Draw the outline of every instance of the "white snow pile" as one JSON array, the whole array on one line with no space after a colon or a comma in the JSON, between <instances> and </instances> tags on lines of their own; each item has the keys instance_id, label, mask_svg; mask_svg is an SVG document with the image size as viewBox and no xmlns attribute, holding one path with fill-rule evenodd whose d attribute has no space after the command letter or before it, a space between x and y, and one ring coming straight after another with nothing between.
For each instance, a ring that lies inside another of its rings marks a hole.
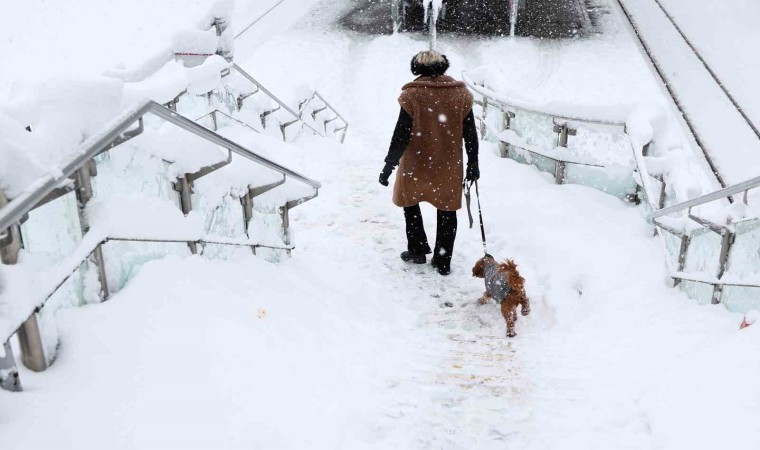
<instances>
[{"instance_id":1,"label":"white snow pile","mask_svg":"<svg viewBox=\"0 0 760 450\"><path fill-rule=\"evenodd\" d=\"M22 126L7 115L0 113L0 150L0 187L6 196L12 198L20 194L23 188L32 184L46 172L43 164L27 151L31 144L30 136Z\"/></svg>"},{"instance_id":2,"label":"white snow pile","mask_svg":"<svg viewBox=\"0 0 760 450\"><path fill-rule=\"evenodd\" d=\"M53 369L39 377L23 374L28 386L43 382L36 394L20 395L0 394L0 417L4 417L3 440L20 449L52 445L65 435L69 443L86 448L108 447L113 449L166 447L209 448L338 448L355 429L370 426L372 407L384 386L380 383L407 361L401 356L404 336L388 333L384 326L393 323L401 329L411 327L411 315L383 299L378 281L355 273L341 278L343 268L325 260L318 267L295 261L280 268L250 256L230 262L174 258L148 263L125 289L108 303L66 311L58 315L63 349ZM57 423L45 433L26 433L30 413L38 423ZM69 403L73 409L62 415L57 407ZM98 426L81 426L84 421Z\"/></svg>"},{"instance_id":3,"label":"white snow pile","mask_svg":"<svg viewBox=\"0 0 760 450\"><path fill-rule=\"evenodd\" d=\"M218 47L218 39L214 30L207 30L187 29L176 32L172 38L172 50L177 54L212 55L215 53Z\"/></svg>"},{"instance_id":4,"label":"white snow pile","mask_svg":"<svg viewBox=\"0 0 760 450\"><path fill-rule=\"evenodd\" d=\"M104 125L135 102L148 98L163 104L187 89L191 94L204 93L220 85L222 71L230 65L222 58L214 55L198 67L186 68L181 63L153 57L148 58L148 66L153 72L121 76L113 71L101 76L48 73L31 74L28 80L18 84L0 110L2 133L0 137L0 159L3 163L0 175L0 187L16 195L24 190L41 174L34 161L44 161L47 168L57 168L73 157L80 144L103 129ZM222 46L221 41L225 36L219 37L212 31L176 32L172 39L172 46L178 51L196 51L213 53ZM205 18L218 17L228 21L232 2L225 0L212 6ZM25 138L19 138L28 125L32 131Z\"/></svg>"}]
</instances>

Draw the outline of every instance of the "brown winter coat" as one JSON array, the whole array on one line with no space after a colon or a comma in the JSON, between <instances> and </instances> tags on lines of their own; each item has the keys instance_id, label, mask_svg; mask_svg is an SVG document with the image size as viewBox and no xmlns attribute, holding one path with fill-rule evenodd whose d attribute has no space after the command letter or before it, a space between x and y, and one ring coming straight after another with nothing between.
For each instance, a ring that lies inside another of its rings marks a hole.
<instances>
[{"instance_id":1,"label":"brown winter coat","mask_svg":"<svg viewBox=\"0 0 760 450\"><path fill-rule=\"evenodd\" d=\"M412 117L413 123L411 140L400 162L394 187L393 200L394 204L400 207L409 207L425 201L442 211L455 211L461 208L463 172L463 123L465 118L472 109L473 97L463 82L455 80L447 75L433 77L420 77L414 81L405 85L398 100L402 108Z\"/></svg>"}]
</instances>

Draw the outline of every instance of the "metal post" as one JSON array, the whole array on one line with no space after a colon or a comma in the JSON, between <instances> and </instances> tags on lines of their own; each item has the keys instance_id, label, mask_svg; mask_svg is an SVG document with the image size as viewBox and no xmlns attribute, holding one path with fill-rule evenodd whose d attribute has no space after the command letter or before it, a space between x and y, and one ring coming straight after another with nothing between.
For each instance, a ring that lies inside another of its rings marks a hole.
<instances>
[{"instance_id":1,"label":"metal post","mask_svg":"<svg viewBox=\"0 0 760 450\"><path fill-rule=\"evenodd\" d=\"M718 280L720 280L726 271L731 248L735 240L735 234L725 228L721 234L721 250L719 258L719 267L717 275ZM723 284L715 284L711 304L720 304L723 290Z\"/></svg>"},{"instance_id":2,"label":"metal post","mask_svg":"<svg viewBox=\"0 0 760 450\"><path fill-rule=\"evenodd\" d=\"M37 372L42 372L48 367L44 352L44 350L36 313L33 313L19 328L16 333L20 344L22 364L31 370Z\"/></svg>"},{"instance_id":3,"label":"metal post","mask_svg":"<svg viewBox=\"0 0 760 450\"><path fill-rule=\"evenodd\" d=\"M97 171L95 161L91 161L82 167L75 173L76 193L80 225L83 235L87 233L90 229L85 209L88 202L93 198L92 177ZM98 245L89 260L89 262L95 265L98 271L98 278L100 285L100 299L107 300L109 296L109 292L105 267L105 263L101 245Z\"/></svg>"},{"instance_id":4,"label":"metal post","mask_svg":"<svg viewBox=\"0 0 760 450\"><path fill-rule=\"evenodd\" d=\"M641 179L642 177L641 184L637 183L635 191L633 195L628 195L626 199L630 202L639 205L642 200L642 186L644 182L643 175L640 170L636 169L638 172ZM647 157L649 153L651 142L644 145L642 149L642 156ZM664 201L664 189L661 190L662 201ZM625 132L627 135L628 131L626 128ZM664 187L664 181L663 184Z\"/></svg>"},{"instance_id":5,"label":"metal post","mask_svg":"<svg viewBox=\"0 0 760 450\"><path fill-rule=\"evenodd\" d=\"M10 341L6 341L3 345L3 352L0 356L0 388L8 391L17 392L22 391L22 388Z\"/></svg>"},{"instance_id":6,"label":"metal post","mask_svg":"<svg viewBox=\"0 0 760 450\"><path fill-rule=\"evenodd\" d=\"M244 229L246 236L250 239L251 237L248 232L249 226L251 222L253 214L253 204L250 192L246 192L246 194L242 197L240 199L243 210ZM254 256L256 253L256 246L251 246Z\"/></svg>"},{"instance_id":7,"label":"metal post","mask_svg":"<svg viewBox=\"0 0 760 450\"><path fill-rule=\"evenodd\" d=\"M688 234L682 234L681 239L677 264L677 272L682 272L685 266L688 249L690 244L691 238ZM674 280L674 287L678 286L682 280L679 278Z\"/></svg>"},{"instance_id":8,"label":"metal post","mask_svg":"<svg viewBox=\"0 0 760 450\"><path fill-rule=\"evenodd\" d=\"M216 29L216 34L219 38L219 45L216 53L224 58L230 63L233 59L233 48L227 44L232 44L234 41L234 39L221 39L222 34L227 30L228 24L225 18L215 18L213 24Z\"/></svg>"},{"instance_id":9,"label":"metal post","mask_svg":"<svg viewBox=\"0 0 760 450\"><path fill-rule=\"evenodd\" d=\"M481 138L486 140L487 132L488 105L489 107L488 97L483 97L482 108L481 131Z\"/></svg>"},{"instance_id":10,"label":"metal post","mask_svg":"<svg viewBox=\"0 0 760 450\"><path fill-rule=\"evenodd\" d=\"M42 340L36 318L36 311L23 323L16 333L18 338L21 350L21 358L24 365L34 371L44 371L47 367L47 363L42 344ZM13 225L10 230L11 240L10 244L0 249L0 263L7 265L15 265L18 261L18 256L22 246L20 227L17 225ZM8 199L0 189L0 207L7 205ZM0 365L0 371L5 370ZM1 373L0 378L4 378ZM15 368L15 361L13 365Z\"/></svg>"},{"instance_id":11,"label":"metal post","mask_svg":"<svg viewBox=\"0 0 760 450\"><path fill-rule=\"evenodd\" d=\"M187 175L180 176L173 185L174 190L179 193L180 205L182 212L186 217L192 210L192 190L191 183L187 180ZM188 241L188 246L193 254L198 254L197 242L192 241Z\"/></svg>"},{"instance_id":12,"label":"metal post","mask_svg":"<svg viewBox=\"0 0 760 450\"><path fill-rule=\"evenodd\" d=\"M561 124L555 124L553 131L558 134L558 147L562 147L566 148L568 145L568 136L574 136L577 134L577 130L568 127L566 123Z\"/></svg>"},{"instance_id":13,"label":"metal post","mask_svg":"<svg viewBox=\"0 0 760 450\"><path fill-rule=\"evenodd\" d=\"M510 129L511 125L511 121L516 115L512 112L507 110L502 112L502 123L503 129L500 131L505 131ZM508 157L508 144L507 144L499 139L498 143L499 147L500 157L504 158Z\"/></svg>"},{"instance_id":14,"label":"metal post","mask_svg":"<svg viewBox=\"0 0 760 450\"><path fill-rule=\"evenodd\" d=\"M291 246L291 241L289 231L289 212L290 208L286 205L279 208L279 213L282 220L282 227L283 241L286 246ZM291 250L287 250L287 255L291 257Z\"/></svg>"},{"instance_id":15,"label":"metal post","mask_svg":"<svg viewBox=\"0 0 760 450\"><path fill-rule=\"evenodd\" d=\"M556 123L553 129L558 135L558 147L566 148L568 145L568 136L576 136L576 130L568 127L566 123L558 125ZM566 165L564 161L557 160L555 163L555 180L557 184L563 184L566 176Z\"/></svg>"},{"instance_id":16,"label":"metal post","mask_svg":"<svg viewBox=\"0 0 760 450\"><path fill-rule=\"evenodd\" d=\"M565 179L566 175L566 166L565 161L555 160L555 182L558 184L564 184Z\"/></svg>"}]
</instances>

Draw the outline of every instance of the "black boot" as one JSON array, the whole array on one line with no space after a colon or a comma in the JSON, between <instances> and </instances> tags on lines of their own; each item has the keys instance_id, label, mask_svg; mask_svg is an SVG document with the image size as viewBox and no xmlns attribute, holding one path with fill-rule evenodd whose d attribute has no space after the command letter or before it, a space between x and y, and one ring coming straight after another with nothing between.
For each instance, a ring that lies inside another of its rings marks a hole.
<instances>
[{"instance_id":1,"label":"black boot","mask_svg":"<svg viewBox=\"0 0 760 450\"><path fill-rule=\"evenodd\" d=\"M407 251L403 252L400 256L403 261L418 264L425 264L427 260L426 254L431 253L424 227L421 211L419 205L404 208L404 213L406 225L406 232L408 243Z\"/></svg>"},{"instance_id":2,"label":"black boot","mask_svg":"<svg viewBox=\"0 0 760 450\"><path fill-rule=\"evenodd\" d=\"M451 271L450 265L457 231L457 218L456 211L439 211L437 217L437 227L436 242L432 264L437 270L440 275L449 275Z\"/></svg>"},{"instance_id":3,"label":"black boot","mask_svg":"<svg viewBox=\"0 0 760 450\"><path fill-rule=\"evenodd\" d=\"M431 261L431 265L437 270L440 275L449 275L451 270L450 269L450 258L442 257L433 257Z\"/></svg>"},{"instance_id":4,"label":"black boot","mask_svg":"<svg viewBox=\"0 0 760 450\"><path fill-rule=\"evenodd\" d=\"M416 264L425 264L427 260L426 255L422 254L414 254L408 251L403 251L400 256L402 260L406 262L410 262Z\"/></svg>"}]
</instances>

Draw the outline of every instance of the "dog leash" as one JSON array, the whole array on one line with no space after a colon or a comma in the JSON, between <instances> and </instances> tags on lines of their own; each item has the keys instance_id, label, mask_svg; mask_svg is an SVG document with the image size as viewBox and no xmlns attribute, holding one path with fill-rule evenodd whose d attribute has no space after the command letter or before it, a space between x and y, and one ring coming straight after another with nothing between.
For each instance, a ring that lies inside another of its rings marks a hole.
<instances>
[{"instance_id":1,"label":"dog leash","mask_svg":"<svg viewBox=\"0 0 760 450\"><path fill-rule=\"evenodd\" d=\"M464 184L465 193L465 197L470 227L471 230L474 222L471 210L471 188L474 183L475 188L479 217L480 226L483 248L486 255L488 255L487 244L483 220L481 204L479 195L478 180L469 182L469 185L466 181Z\"/></svg>"}]
</instances>

